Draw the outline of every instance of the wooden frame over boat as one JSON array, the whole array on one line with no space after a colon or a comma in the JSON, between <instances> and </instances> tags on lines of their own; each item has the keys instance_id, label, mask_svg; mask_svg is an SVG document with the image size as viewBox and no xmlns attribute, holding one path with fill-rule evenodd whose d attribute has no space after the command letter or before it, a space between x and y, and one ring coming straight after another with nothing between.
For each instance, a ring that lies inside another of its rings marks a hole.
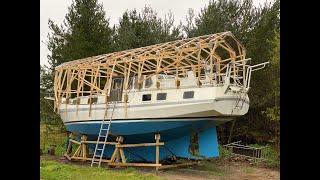
<instances>
[{"instance_id":1,"label":"wooden frame over boat","mask_svg":"<svg viewBox=\"0 0 320 180\"><path fill-rule=\"evenodd\" d=\"M119 77L123 78L122 94L124 92L124 102L127 107L127 103L130 77L137 76L139 90L142 86L142 82L154 75L158 78L160 74L169 74L175 76L176 86L178 89L180 85L179 78L187 73L187 71L193 71L199 87L202 85L201 80L205 73L209 74L210 80L210 84L218 84L223 81L223 77L226 73L229 62L235 62L229 67L230 79L241 81L242 85L246 84L246 70L245 65L248 59L245 58L246 54L245 49L239 41L235 38L231 32L220 33L179 40L128 50L90 57L64 63L56 67L54 82L55 102L55 108L59 113L59 108L62 103L62 99L65 99L66 108L70 98L79 98L79 96L89 96L89 104L91 105L93 101L93 96L99 94L104 94L106 105L109 100L111 89L113 79ZM157 88L161 87L160 81L157 81Z\"/></svg>"}]
</instances>

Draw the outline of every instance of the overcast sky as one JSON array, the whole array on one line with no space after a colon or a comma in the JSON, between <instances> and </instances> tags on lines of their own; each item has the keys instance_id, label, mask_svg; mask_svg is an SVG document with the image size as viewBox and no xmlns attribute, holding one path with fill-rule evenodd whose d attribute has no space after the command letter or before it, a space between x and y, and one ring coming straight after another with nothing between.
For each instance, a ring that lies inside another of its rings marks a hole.
<instances>
[{"instance_id":1,"label":"overcast sky","mask_svg":"<svg viewBox=\"0 0 320 180\"><path fill-rule=\"evenodd\" d=\"M177 25L181 20L184 24L187 12L189 8L193 8L196 15L209 3L209 0L98 0L98 2L103 4L103 7L106 13L106 17L110 19L110 25L118 24L119 19L123 13L128 9L130 10L136 8L139 12L145 5L152 7L158 13L159 17L163 17L171 10L174 16L175 22ZM47 42L47 35L49 32L48 23L48 19L52 20L56 23L60 25L63 21L66 14L69 6L72 4L72 0L41 0L40 11L40 64L43 65L45 64L48 65L47 58L49 52L44 42ZM259 4L263 4L266 0L253 0L254 5L258 6ZM269 2L274 0L267 0Z\"/></svg>"}]
</instances>

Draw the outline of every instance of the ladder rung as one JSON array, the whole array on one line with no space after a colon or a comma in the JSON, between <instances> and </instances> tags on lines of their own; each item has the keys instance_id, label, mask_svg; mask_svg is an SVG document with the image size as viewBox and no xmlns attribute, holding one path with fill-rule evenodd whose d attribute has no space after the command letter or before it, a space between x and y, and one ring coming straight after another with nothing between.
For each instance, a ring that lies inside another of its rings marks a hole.
<instances>
[{"instance_id":1,"label":"ladder rung","mask_svg":"<svg viewBox=\"0 0 320 180\"><path fill-rule=\"evenodd\" d=\"M101 159L103 155L102 153L99 155L96 154L97 151L103 151L105 147L105 144L107 141L108 136L111 124L112 118L116 104L115 102L113 108L112 112L111 117L109 120L110 121L105 121L104 118L101 124L98 138L97 142L96 147L93 158L92 157L92 162L91 167L93 163L99 164L100 167ZM103 144L103 148L102 149L98 148L101 143ZM108 131L104 134L101 134L102 131ZM104 141L100 141L103 140L100 138L104 138ZM96 159L97 156L100 159Z\"/></svg>"},{"instance_id":2,"label":"ladder rung","mask_svg":"<svg viewBox=\"0 0 320 180\"><path fill-rule=\"evenodd\" d=\"M93 157L93 162L95 162L100 161L100 157L102 156L96 157L97 156Z\"/></svg>"}]
</instances>

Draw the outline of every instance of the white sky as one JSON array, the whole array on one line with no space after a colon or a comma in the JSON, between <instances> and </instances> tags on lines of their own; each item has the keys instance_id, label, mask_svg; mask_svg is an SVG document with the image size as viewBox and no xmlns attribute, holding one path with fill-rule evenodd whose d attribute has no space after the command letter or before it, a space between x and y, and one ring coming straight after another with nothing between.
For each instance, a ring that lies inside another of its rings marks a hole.
<instances>
[{"instance_id":1,"label":"white sky","mask_svg":"<svg viewBox=\"0 0 320 180\"><path fill-rule=\"evenodd\" d=\"M106 13L106 17L110 19L110 25L118 24L119 19L126 10L131 10L135 8L139 11L146 5L151 7L157 11L158 16L163 18L170 10L174 14L175 24L178 24L181 20L183 24L189 8L193 9L196 15L201 11L201 9L208 5L209 0L98 0L98 3L102 3L104 9ZM45 43L47 42L47 35L49 32L48 21L49 19L53 20L56 24L60 25L63 21L66 14L69 6L72 4L72 0L41 0L40 9L40 64L43 65L45 64L48 65L47 58L49 51ZM259 6L257 5L262 4L266 1L270 2L274 0L253 0L254 5Z\"/></svg>"}]
</instances>

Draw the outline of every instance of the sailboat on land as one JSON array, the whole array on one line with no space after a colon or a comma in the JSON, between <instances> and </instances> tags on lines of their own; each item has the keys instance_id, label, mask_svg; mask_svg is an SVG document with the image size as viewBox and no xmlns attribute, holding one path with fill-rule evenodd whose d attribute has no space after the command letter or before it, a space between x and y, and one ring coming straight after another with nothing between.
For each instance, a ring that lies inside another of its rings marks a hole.
<instances>
[{"instance_id":1,"label":"sailboat on land","mask_svg":"<svg viewBox=\"0 0 320 180\"><path fill-rule=\"evenodd\" d=\"M55 109L60 115L68 131L79 135L84 134L91 139L96 140L100 131L101 123L106 119L112 119L112 125L110 129L110 139L114 136L123 136L126 143L134 143L152 141L155 133L161 134L161 139L165 144L165 148L160 149L161 160L173 154L179 157L195 159L215 157L219 156L216 126L248 113L249 105L248 92L250 88L251 73L266 66L268 62L255 65L247 65L250 59L246 57L245 49L230 31L214 34L168 42L129 50L95 56L69 62L62 64L56 68L54 88L55 92ZM134 154L138 154L148 160L154 160L151 154L155 149L144 147L134 149ZM107 147L104 155L110 157L112 149ZM138 157L130 155L133 160Z\"/></svg>"}]
</instances>

